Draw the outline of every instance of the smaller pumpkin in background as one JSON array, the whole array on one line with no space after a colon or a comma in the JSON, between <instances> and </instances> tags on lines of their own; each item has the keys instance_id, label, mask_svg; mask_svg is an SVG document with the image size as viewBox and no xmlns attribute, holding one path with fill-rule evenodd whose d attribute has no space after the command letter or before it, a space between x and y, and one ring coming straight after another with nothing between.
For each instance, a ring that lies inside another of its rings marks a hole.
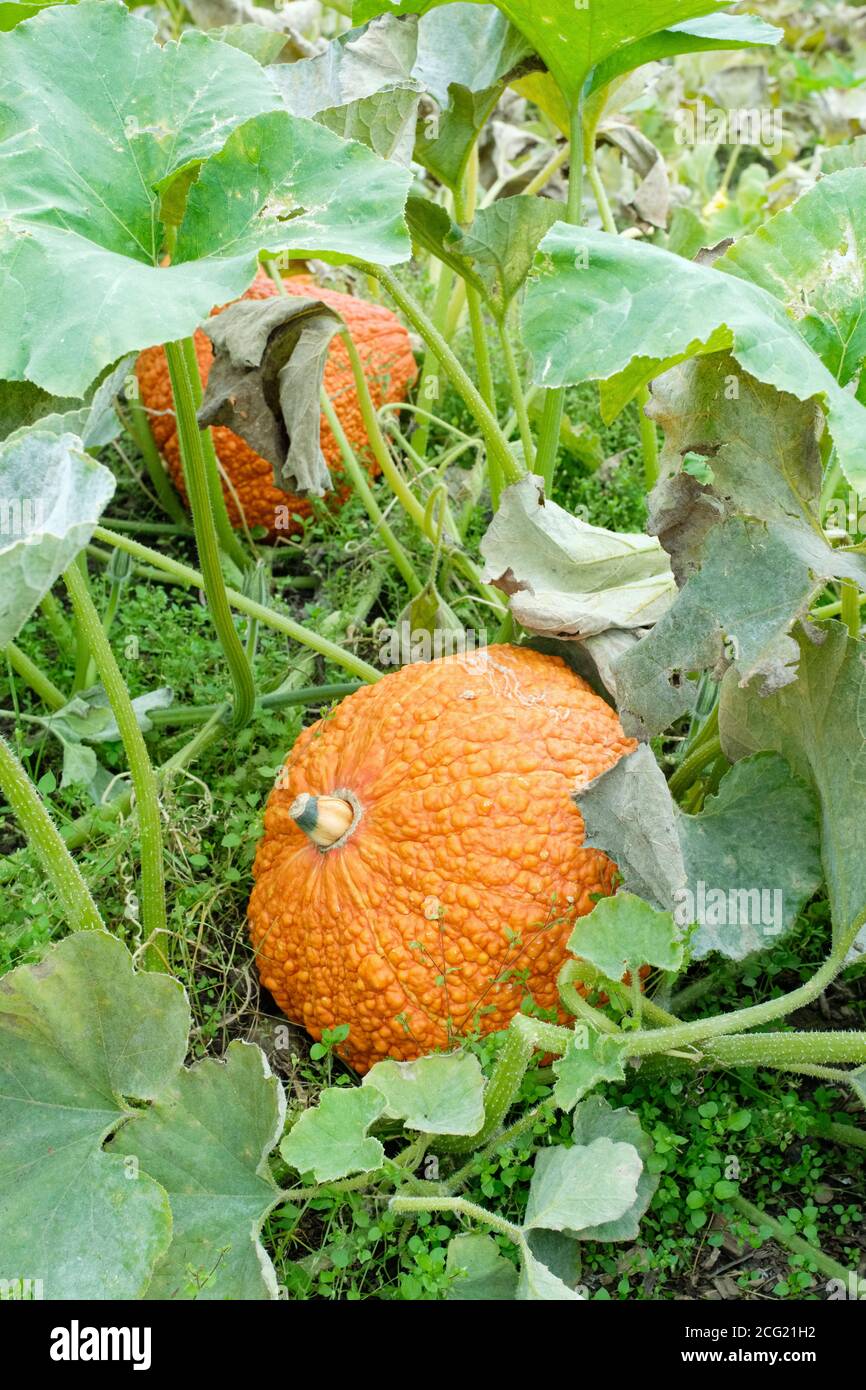
<instances>
[{"instance_id":1,"label":"smaller pumpkin in background","mask_svg":"<svg viewBox=\"0 0 866 1390\"><path fill-rule=\"evenodd\" d=\"M375 406L403 400L418 371L407 330L390 309L355 296L317 286L310 274L287 276L283 281L287 294L319 298L344 318L361 359ZM211 432L223 475L223 490L231 523L238 528L244 520L248 527L265 526L271 537L299 530L297 522L275 529L275 519L284 508L290 516L308 517L313 509L309 500L281 490L274 483L273 466L254 452L239 436L224 426L215 426ZM141 403L148 412L152 432L176 489L187 503L167 362L162 346L142 351L136 367ZM338 335L331 344L324 372L324 384L349 441L372 475L379 471L370 451L347 349ZM324 417L321 419L321 448L327 463L338 479L342 471L341 450ZM197 329L194 339L202 385L206 386L214 352L207 335ZM267 273L260 271L242 299L263 300L279 294L279 289ZM228 306L224 305L212 310L216 314Z\"/></svg>"},{"instance_id":2,"label":"smaller pumpkin in background","mask_svg":"<svg viewBox=\"0 0 866 1390\"><path fill-rule=\"evenodd\" d=\"M548 1011L559 1006L556 982L575 920L592 910L597 895L613 892L615 866L600 850L583 848L584 826L571 792L611 767L636 744L624 735L616 714L561 658L511 646L498 646L403 667L356 692L298 738L269 799L255 865L248 919L261 979L283 1011L319 1039L325 1029L348 1023L350 1035L337 1052L361 1073L385 1055L407 1060L453 1044L463 1035L503 1029L527 998Z\"/></svg>"}]
</instances>

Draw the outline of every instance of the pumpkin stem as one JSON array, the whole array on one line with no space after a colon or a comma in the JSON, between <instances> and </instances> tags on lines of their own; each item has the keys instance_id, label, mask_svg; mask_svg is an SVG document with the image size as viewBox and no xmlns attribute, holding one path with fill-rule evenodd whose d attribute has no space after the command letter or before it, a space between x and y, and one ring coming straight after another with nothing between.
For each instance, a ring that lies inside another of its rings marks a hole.
<instances>
[{"instance_id":1,"label":"pumpkin stem","mask_svg":"<svg viewBox=\"0 0 866 1390\"><path fill-rule=\"evenodd\" d=\"M322 849L329 849L345 836L355 820L356 810L348 801L336 796L313 796L302 792L291 805L289 814L315 845Z\"/></svg>"}]
</instances>

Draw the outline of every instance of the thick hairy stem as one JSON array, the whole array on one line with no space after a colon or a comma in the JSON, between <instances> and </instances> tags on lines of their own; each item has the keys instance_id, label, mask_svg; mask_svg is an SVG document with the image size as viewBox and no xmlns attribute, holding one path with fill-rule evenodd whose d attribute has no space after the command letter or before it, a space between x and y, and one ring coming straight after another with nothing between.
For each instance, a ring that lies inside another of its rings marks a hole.
<instances>
[{"instance_id":1,"label":"thick hairy stem","mask_svg":"<svg viewBox=\"0 0 866 1390\"><path fill-rule=\"evenodd\" d=\"M540 1023L523 1015L516 1015L507 1030L504 1043L485 1091L484 1124L478 1133L470 1137L450 1136L436 1143L435 1147L441 1152L457 1154L464 1153L485 1145L497 1131L515 1100L535 1049L554 1039L553 1051L562 1052L570 1035L570 1030Z\"/></svg>"},{"instance_id":2,"label":"thick hairy stem","mask_svg":"<svg viewBox=\"0 0 866 1390\"><path fill-rule=\"evenodd\" d=\"M651 399L649 388L645 386L639 390L636 400L641 438L646 491L650 491L656 484L659 474L659 460L658 439L655 424L644 412ZM597 166L595 151L595 134L588 144L587 159L589 180L604 229L611 235L619 235L612 209Z\"/></svg>"},{"instance_id":3,"label":"thick hairy stem","mask_svg":"<svg viewBox=\"0 0 866 1390\"><path fill-rule=\"evenodd\" d=\"M127 756L138 811L141 855L141 913L144 935L154 944L167 931L162 830L157 784L144 739L124 680L116 661L101 620L78 568L74 564L63 574L77 619L85 632L98 674L107 694ZM155 969L158 956L149 952L148 961Z\"/></svg>"},{"instance_id":4,"label":"thick hairy stem","mask_svg":"<svg viewBox=\"0 0 866 1390\"><path fill-rule=\"evenodd\" d=\"M323 705L333 700L339 700L359 689L362 683L358 681L329 683L297 689L287 689L270 692L257 700L257 711L317 704ZM172 727L203 723L226 707L220 704L194 706L173 705L163 710L150 710L149 715L151 722L158 727Z\"/></svg>"},{"instance_id":5,"label":"thick hairy stem","mask_svg":"<svg viewBox=\"0 0 866 1390\"><path fill-rule=\"evenodd\" d=\"M381 672L335 643L284 615L255 601L231 588L225 590L229 604L240 612L259 621L262 625L282 633L304 646L309 648L364 681L372 683L381 678ZM98 526L93 533L99 540L123 550L173 576L177 582L189 587L200 589L204 587L203 575L198 571L125 536L124 537Z\"/></svg>"},{"instance_id":6,"label":"thick hairy stem","mask_svg":"<svg viewBox=\"0 0 866 1390\"><path fill-rule=\"evenodd\" d=\"M480 392L489 410L495 415L496 407L494 384L480 294L474 285L466 284L466 296ZM475 214L477 190L478 152L475 144L468 162L463 185L455 191L454 200L455 221L464 226L471 224Z\"/></svg>"},{"instance_id":7,"label":"thick hairy stem","mask_svg":"<svg viewBox=\"0 0 866 1390\"><path fill-rule=\"evenodd\" d=\"M39 606L47 626L60 652L68 651L72 646L74 639L72 630L61 608L53 595L49 590L40 601Z\"/></svg>"},{"instance_id":8,"label":"thick hairy stem","mask_svg":"<svg viewBox=\"0 0 866 1390\"><path fill-rule=\"evenodd\" d=\"M11 641L3 651L13 671L22 678L48 707L53 710L59 709L68 701L62 692L30 657Z\"/></svg>"},{"instance_id":9,"label":"thick hairy stem","mask_svg":"<svg viewBox=\"0 0 866 1390\"><path fill-rule=\"evenodd\" d=\"M502 319L498 326L500 342L506 366L511 396L524 453L524 459L528 470L534 471L535 461L535 450L526 402L517 362L512 345L506 321ZM494 509L498 503L498 498L494 498Z\"/></svg>"},{"instance_id":10,"label":"thick hairy stem","mask_svg":"<svg viewBox=\"0 0 866 1390\"><path fill-rule=\"evenodd\" d=\"M719 735L714 735L692 750L672 775L668 784L672 796L678 799L688 791L704 768L724 753Z\"/></svg>"},{"instance_id":11,"label":"thick hairy stem","mask_svg":"<svg viewBox=\"0 0 866 1390\"><path fill-rule=\"evenodd\" d=\"M862 622L860 607L862 599L856 581L847 579L842 581L840 589L841 594L840 611L841 620L847 627L850 635L855 641L859 639Z\"/></svg>"},{"instance_id":12,"label":"thick hairy stem","mask_svg":"<svg viewBox=\"0 0 866 1390\"><path fill-rule=\"evenodd\" d=\"M59 833L37 791L9 745L0 736L0 787L28 841L37 854L62 906L66 918L72 930L105 930L105 925L80 871Z\"/></svg>"},{"instance_id":13,"label":"thick hairy stem","mask_svg":"<svg viewBox=\"0 0 866 1390\"><path fill-rule=\"evenodd\" d=\"M866 1032L829 1031L764 1033L720 1037L703 1048L705 1056L723 1066L765 1066L777 1069L797 1068L812 1065L821 1068L834 1063L866 1063ZM838 1073L838 1079L844 1081L844 1073Z\"/></svg>"},{"instance_id":14,"label":"thick hairy stem","mask_svg":"<svg viewBox=\"0 0 866 1390\"><path fill-rule=\"evenodd\" d=\"M544 479L546 492L550 492L553 484L566 389L560 387L545 390L535 465L536 470ZM570 140L571 162L569 170L566 221L574 225L581 225L583 181L583 103L580 97L572 107L570 117Z\"/></svg>"},{"instance_id":15,"label":"thick hairy stem","mask_svg":"<svg viewBox=\"0 0 866 1390\"><path fill-rule=\"evenodd\" d=\"M439 401L440 389L438 374L438 360L429 344L425 351L417 389L417 399L429 408ZM437 330L445 336L446 319L455 276L451 267L440 262L437 286L432 311L432 319ZM427 450L432 417L422 419L414 434L413 441L418 453L423 457Z\"/></svg>"},{"instance_id":16,"label":"thick hairy stem","mask_svg":"<svg viewBox=\"0 0 866 1390\"><path fill-rule=\"evenodd\" d=\"M234 697L232 720L234 727L240 728L250 721L255 702L255 686L252 671L232 619L219 557L219 546L201 431L197 424L194 388L188 360L189 352L187 342L174 342L165 345L174 398L180 448L208 607L229 669Z\"/></svg>"},{"instance_id":17,"label":"thick hairy stem","mask_svg":"<svg viewBox=\"0 0 866 1390\"><path fill-rule=\"evenodd\" d=\"M840 941L823 965L808 982L786 995L732 1013L628 1035L628 1054L634 1057L711 1042L716 1038L754 1028L781 1018L809 1004L819 996L843 968L846 956L866 920L865 910Z\"/></svg>"},{"instance_id":18,"label":"thick hairy stem","mask_svg":"<svg viewBox=\"0 0 866 1390\"><path fill-rule=\"evenodd\" d=\"M778 1243L809 1260L820 1272L830 1278L839 1280L846 1286L852 1271L847 1269L796 1234L790 1231L779 1221L740 1195L729 1199L731 1203L757 1230L766 1229Z\"/></svg>"},{"instance_id":19,"label":"thick hairy stem","mask_svg":"<svg viewBox=\"0 0 866 1390\"><path fill-rule=\"evenodd\" d=\"M394 1196L389 1203L391 1211L408 1214L418 1212L439 1210L453 1212L466 1218L486 1225L506 1235L522 1247L523 1239L521 1229L499 1215L463 1198L455 1196Z\"/></svg>"},{"instance_id":20,"label":"thick hairy stem","mask_svg":"<svg viewBox=\"0 0 866 1390\"><path fill-rule=\"evenodd\" d=\"M386 481L409 518L422 534L430 541L435 540L427 510L413 494L395 463L383 432L380 419L371 396L365 371L358 350L349 333L345 331L342 335L348 354L368 440ZM448 505L444 518L449 540L449 557L454 565L473 585L482 597L500 609L503 605L502 595L483 582L477 566L462 548L462 538L457 524Z\"/></svg>"}]
</instances>

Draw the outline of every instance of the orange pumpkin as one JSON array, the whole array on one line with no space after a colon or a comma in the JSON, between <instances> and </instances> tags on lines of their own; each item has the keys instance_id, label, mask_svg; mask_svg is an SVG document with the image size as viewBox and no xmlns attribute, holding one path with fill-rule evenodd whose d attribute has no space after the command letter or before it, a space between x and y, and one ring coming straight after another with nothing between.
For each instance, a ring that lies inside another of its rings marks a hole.
<instances>
[{"instance_id":1,"label":"orange pumpkin","mask_svg":"<svg viewBox=\"0 0 866 1390\"><path fill-rule=\"evenodd\" d=\"M248 917L261 978L281 1009L318 1039L324 1030L348 1023L349 1037L337 1051L360 1073L384 1056L407 1060L453 1043L463 1035L501 1029L529 998L545 1010L557 1009L556 978L575 919L592 910L594 895L611 893L615 866L598 850L583 848L584 826L570 792L609 768L636 745L624 735L615 712L558 658L509 645L407 666L356 692L298 738L268 801Z\"/></svg>"},{"instance_id":2,"label":"orange pumpkin","mask_svg":"<svg viewBox=\"0 0 866 1390\"><path fill-rule=\"evenodd\" d=\"M361 357L376 408L386 402L403 400L418 371L407 331L396 316L387 308L344 293L317 287L309 274L283 279L288 294L320 298L344 318ZM272 536L300 530L296 523L274 527L287 507L289 516L307 517L312 510L310 501L275 487L272 465L260 457L231 430L219 425L212 432L217 455L224 473L223 489L232 525L240 527L242 511L248 527L265 526ZM178 491L187 502L166 357L160 346L142 352L136 367L142 405L148 410L153 436ZM332 342L324 372L324 383L351 445L364 456L369 446L346 347L338 336ZM324 417L321 423L321 450L335 475L342 473L341 450ZM214 354L209 339L199 329L194 340L203 386L207 381ZM262 270L242 298L265 299L280 293L271 278ZM379 469L370 456L364 459L372 475Z\"/></svg>"}]
</instances>

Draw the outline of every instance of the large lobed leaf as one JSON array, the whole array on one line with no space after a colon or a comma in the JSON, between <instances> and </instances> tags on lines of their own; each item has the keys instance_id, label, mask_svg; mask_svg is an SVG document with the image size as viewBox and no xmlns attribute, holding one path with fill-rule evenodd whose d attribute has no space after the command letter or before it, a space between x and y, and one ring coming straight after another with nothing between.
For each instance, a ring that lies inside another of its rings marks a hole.
<instances>
[{"instance_id":1,"label":"large lobed leaf","mask_svg":"<svg viewBox=\"0 0 866 1390\"><path fill-rule=\"evenodd\" d=\"M781 301L796 319L801 333L843 387L858 371L866 354L866 168L851 168L821 179L816 185L754 233L739 239L717 262L717 268L760 286Z\"/></svg>"},{"instance_id":2,"label":"large lobed leaf","mask_svg":"<svg viewBox=\"0 0 866 1390\"><path fill-rule=\"evenodd\" d=\"M718 14L723 0L636 0L626 7L616 0L589 0L588 4L575 5L574 0L541 0L540 4L525 0L496 0L498 8L534 48L556 79L563 93L571 103L576 100L592 70L621 50L666 28L701 15ZM439 0L402 0L396 5L389 0L354 0L353 17L358 24L385 12L401 14L425 13L435 7ZM638 49L630 66L647 61Z\"/></svg>"},{"instance_id":3,"label":"large lobed leaf","mask_svg":"<svg viewBox=\"0 0 866 1390\"><path fill-rule=\"evenodd\" d=\"M167 1190L171 1205L174 1232L170 1248L157 1265L147 1296L155 1299L238 1300L277 1298L275 1272L259 1238L261 1223L281 1196L266 1162L283 1129L285 1097L260 1048L236 1040L230 1044L224 1060L205 1059L189 1070L180 1069L153 1106L135 1116L123 1129L112 1149L137 1159L144 1170Z\"/></svg>"},{"instance_id":4,"label":"large lobed leaf","mask_svg":"<svg viewBox=\"0 0 866 1390\"><path fill-rule=\"evenodd\" d=\"M642 534L619 533L588 524L545 497L542 478L530 474L504 491L499 507L480 545L485 562L484 578L510 596L510 612L527 631L537 636L583 645L608 690L615 686L611 662L665 615L678 594L667 556L656 538Z\"/></svg>"},{"instance_id":5,"label":"large lobed leaf","mask_svg":"<svg viewBox=\"0 0 866 1390\"><path fill-rule=\"evenodd\" d=\"M866 487L866 411L816 356L781 303L766 290L707 265L697 264L655 247L583 228L557 224L541 242L536 260L536 276L529 286L524 307L524 337L533 359L535 383L549 388L595 379L603 383L602 397L607 417L614 415L650 380L681 361L699 354L729 350L741 368L760 381L804 401L817 399L824 404L841 465L853 487Z\"/></svg>"},{"instance_id":6,"label":"large lobed leaf","mask_svg":"<svg viewBox=\"0 0 866 1390\"><path fill-rule=\"evenodd\" d=\"M125 945L104 932L84 932L67 938L36 966L19 967L0 980L0 1279L41 1278L46 1299L215 1298L276 1298L275 1274L257 1235L263 1219L280 1195L266 1165L283 1125L284 1095L259 1048L233 1042L224 1061L204 1060L188 1070L183 1067L190 1017L180 983L164 975L137 973Z\"/></svg>"},{"instance_id":7,"label":"large lobed leaf","mask_svg":"<svg viewBox=\"0 0 866 1390\"><path fill-rule=\"evenodd\" d=\"M154 1264L171 1240L171 1216L167 1194L151 1177L129 1171L121 1158L102 1150L103 1139L134 1113L129 1101L153 1100L164 1093L185 1052L190 1013L180 985L166 976L135 974L123 944L95 931L71 936L36 966L21 967L0 979L0 1261L0 1278L41 1278L46 1299L126 1299L144 1296Z\"/></svg>"},{"instance_id":8,"label":"large lobed leaf","mask_svg":"<svg viewBox=\"0 0 866 1390\"><path fill-rule=\"evenodd\" d=\"M260 250L366 258L388 263L404 258L410 250L401 214L410 175L357 144L342 141L319 125L290 116L260 64L239 50L190 30L160 48L153 26L113 0L87 0L75 6L52 8L0 38L0 107L6 111L6 135L0 146L0 291L5 311L0 329L0 377L28 378L54 394L79 396L102 368L126 352L188 335L216 304L241 294L252 279ZM160 265L167 222L178 228L171 265Z\"/></svg>"}]
</instances>

